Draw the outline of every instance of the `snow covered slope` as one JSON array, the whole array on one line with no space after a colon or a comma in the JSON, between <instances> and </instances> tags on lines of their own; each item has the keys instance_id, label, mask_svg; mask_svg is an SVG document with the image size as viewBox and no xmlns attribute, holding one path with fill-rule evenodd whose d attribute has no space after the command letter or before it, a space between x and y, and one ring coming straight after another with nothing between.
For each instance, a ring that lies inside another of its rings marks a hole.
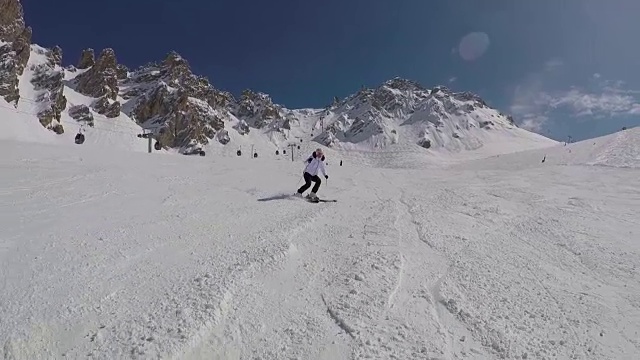
<instances>
[{"instance_id":1,"label":"snow covered slope","mask_svg":"<svg viewBox=\"0 0 640 360\"><path fill-rule=\"evenodd\" d=\"M76 92L72 87L67 85L78 73L63 70L59 65L51 63L51 50L45 49L37 45L31 45L31 53L24 71L20 78L19 87L20 98L15 105L0 98L0 123L2 127L0 139L74 146L81 151L86 147L97 147L106 151L117 150L148 151L148 141L137 137L144 129L122 113L111 119L90 109L95 99ZM52 89L64 94L63 107L56 110L57 95ZM81 145L75 145L74 138L79 131L85 135L85 142ZM52 108L59 112L57 116L48 115ZM73 118L74 111L79 109L81 117Z\"/></svg>"},{"instance_id":2,"label":"snow covered slope","mask_svg":"<svg viewBox=\"0 0 640 360\"><path fill-rule=\"evenodd\" d=\"M640 168L554 164L555 155L540 163L542 152L533 151L426 170L370 168L375 161L329 166L331 177L321 186L320 197L339 199L337 203L314 204L286 197L300 185L301 163L266 157L257 162L248 157L176 157L86 146L29 143L3 139L0 143L0 279L0 346L3 359L67 358L298 359L636 359L640 357L640 275L640 182ZM570 148L578 163L637 164L637 128L599 140L601 152L592 152L593 145L582 143L546 150L563 152Z\"/></svg>"},{"instance_id":3,"label":"snow covered slope","mask_svg":"<svg viewBox=\"0 0 640 360\"><path fill-rule=\"evenodd\" d=\"M21 99L21 104L25 104L20 111L13 110L4 100L0 99L0 117L3 129L0 133L0 141L17 141L38 144L54 144L66 146L74 146L80 155L89 147L101 149L108 152L121 150L140 151L146 152L148 148L147 140L138 138L137 135L143 130L124 116L113 119L108 119L98 115L94 115L93 126L82 126L69 116L66 110L62 113L60 123L67 126L65 133L57 135L41 126L32 110L37 104L27 101L30 93L25 93L25 98ZM84 102L81 95L75 94L67 89L66 96L72 104ZM75 144L74 139L78 132L82 132L85 136L85 142L81 145Z\"/></svg>"},{"instance_id":4,"label":"snow covered slope","mask_svg":"<svg viewBox=\"0 0 640 360\"><path fill-rule=\"evenodd\" d=\"M621 168L640 168L640 126L596 138L568 144L560 144L556 146L547 148L493 156L482 161L466 162L459 162L456 168L467 170L480 169L487 166L494 169L502 168L507 169L512 169L516 166L522 168L543 167L553 165L575 165L598 166Z\"/></svg>"}]
</instances>

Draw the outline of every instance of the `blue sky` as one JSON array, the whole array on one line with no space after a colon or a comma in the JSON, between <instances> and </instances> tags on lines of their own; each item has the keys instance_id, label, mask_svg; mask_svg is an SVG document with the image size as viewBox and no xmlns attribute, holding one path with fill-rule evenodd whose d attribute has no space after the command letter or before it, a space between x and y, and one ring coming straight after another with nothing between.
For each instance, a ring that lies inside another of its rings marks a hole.
<instances>
[{"instance_id":1,"label":"blue sky","mask_svg":"<svg viewBox=\"0 0 640 360\"><path fill-rule=\"evenodd\" d=\"M636 36L640 33L640 0L547 0L525 1L501 0L457 0L437 1L415 0L336 0L314 1L284 0L260 1L232 0L148 0L99 2L74 0L43 1L23 0L26 21L34 30L33 41L45 47L62 46L65 64L76 64L82 49L90 47L98 52L107 47L115 48L119 62L133 68L150 61L159 61L173 49L188 59L195 73L207 76L216 87L238 94L245 88L266 92L277 102L291 108L324 106L335 96L343 97L356 91L363 85L373 87L395 76L413 79L428 87L446 85L456 91L471 91L479 94L492 106L513 115L522 126L553 138L564 139L569 135L578 140L613 132L621 128L640 125L640 47Z\"/></svg>"}]
</instances>

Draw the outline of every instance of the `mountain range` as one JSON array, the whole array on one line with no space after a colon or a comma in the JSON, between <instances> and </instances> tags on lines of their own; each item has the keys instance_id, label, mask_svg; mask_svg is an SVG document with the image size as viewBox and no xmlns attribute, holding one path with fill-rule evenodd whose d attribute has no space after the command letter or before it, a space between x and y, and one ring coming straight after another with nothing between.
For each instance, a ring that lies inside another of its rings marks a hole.
<instances>
[{"instance_id":1,"label":"mountain range","mask_svg":"<svg viewBox=\"0 0 640 360\"><path fill-rule=\"evenodd\" d=\"M0 0L0 97L17 111L31 115L45 128L58 135L66 132L68 127L92 128L97 119L119 121L137 127L155 140L156 149L172 149L184 154L203 154L206 146L234 146L233 140L257 134L278 149L305 139L331 148L349 150L374 150L400 146L427 149L442 149L454 152L474 150L501 139L515 139L525 148L547 146L555 142L519 128L513 118L489 106L477 95L467 92L458 93L441 86L429 89L411 80L396 78L387 81L374 88L363 88L343 99L336 98L323 109L289 109L273 102L268 94L247 89L237 96L213 86L206 77L193 74L186 59L172 50L163 61L149 63L132 70L119 63L113 48L102 49L98 55L90 48L83 51L76 65L63 67L61 47L45 48L31 43L32 29L25 24L20 0Z\"/></svg>"}]
</instances>

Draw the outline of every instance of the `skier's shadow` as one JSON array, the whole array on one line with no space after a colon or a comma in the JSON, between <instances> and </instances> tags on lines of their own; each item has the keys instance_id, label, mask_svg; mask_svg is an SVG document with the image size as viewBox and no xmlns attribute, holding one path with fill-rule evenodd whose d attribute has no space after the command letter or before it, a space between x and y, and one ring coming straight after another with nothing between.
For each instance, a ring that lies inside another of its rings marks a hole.
<instances>
[{"instance_id":1,"label":"skier's shadow","mask_svg":"<svg viewBox=\"0 0 640 360\"><path fill-rule=\"evenodd\" d=\"M291 197L291 195L289 194L279 194L281 195L276 195L264 198L257 199L259 200L257 201L263 201L261 202L268 201L281 200L286 199Z\"/></svg>"}]
</instances>

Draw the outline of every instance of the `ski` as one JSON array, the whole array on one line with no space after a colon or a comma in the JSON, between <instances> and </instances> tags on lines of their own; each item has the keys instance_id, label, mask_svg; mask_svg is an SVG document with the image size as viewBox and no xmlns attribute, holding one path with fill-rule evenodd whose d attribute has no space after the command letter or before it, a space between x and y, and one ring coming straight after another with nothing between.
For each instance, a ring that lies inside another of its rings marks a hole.
<instances>
[{"instance_id":1,"label":"ski","mask_svg":"<svg viewBox=\"0 0 640 360\"><path fill-rule=\"evenodd\" d=\"M337 202L337 200L335 199L316 199L318 200L307 199L307 201L312 203L327 202Z\"/></svg>"}]
</instances>

